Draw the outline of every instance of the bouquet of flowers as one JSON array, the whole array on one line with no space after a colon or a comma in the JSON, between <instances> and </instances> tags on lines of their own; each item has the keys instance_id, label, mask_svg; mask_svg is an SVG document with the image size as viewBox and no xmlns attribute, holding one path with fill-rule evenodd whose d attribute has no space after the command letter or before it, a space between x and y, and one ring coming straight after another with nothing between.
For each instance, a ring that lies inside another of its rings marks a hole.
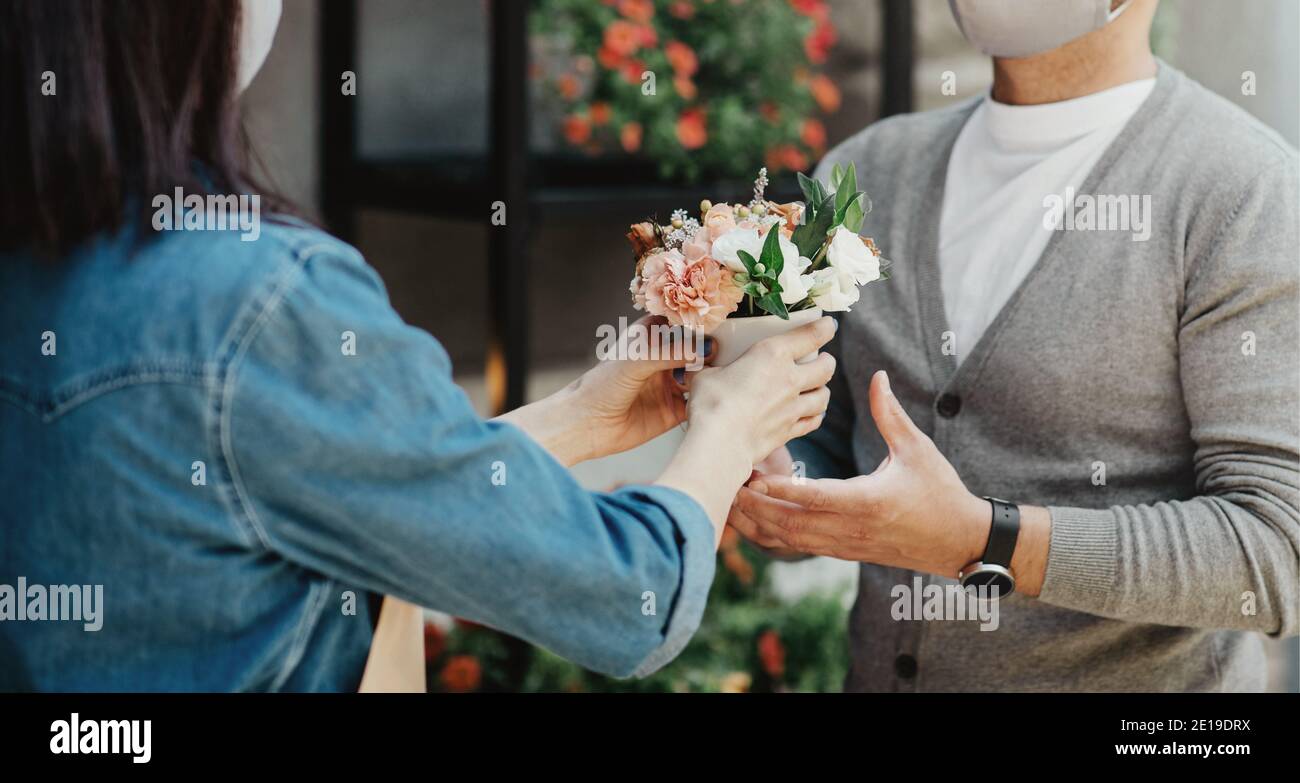
<instances>
[{"instance_id":1,"label":"bouquet of flowers","mask_svg":"<svg viewBox=\"0 0 1300 783\"><path fill-rule=\"evenodd\" d=\"M700 218L689 216L685 210L676 210L666 226L652 220L633 225L628 235L636 256L636 270L629 286L635 308L665 317L671 325L711 333L727 319L768 316L788 321L793 313L847 311L860 297L859 287L887 276L887 266L871 238L857 234L871 206L866 194L858 190L854 164L833 167L829 192L816 180L800 174L798 179L806 201L778 204L766 199L767 169L761 169L748 204L700 202Z\"/></svg>"}]
</instances>

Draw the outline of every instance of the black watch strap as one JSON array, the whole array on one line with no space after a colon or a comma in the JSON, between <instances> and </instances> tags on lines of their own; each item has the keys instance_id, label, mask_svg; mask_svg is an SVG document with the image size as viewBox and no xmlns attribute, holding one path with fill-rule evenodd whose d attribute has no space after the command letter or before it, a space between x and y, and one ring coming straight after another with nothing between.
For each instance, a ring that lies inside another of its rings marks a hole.
<instances>
[{"instance_id":1,"label":"black watch strap","mask_svg":"<svg viewBox=\"0 0 1300 783\"><path fill-rule=\"evenodd\" d=\"M1015 550L1020 527L1020 514L1018 506L1010 502L990 497L984 497L992 505L992 522L987 545L982 559L982 563L998 565L1008 569Z\"/></svg>"}]
</instances>

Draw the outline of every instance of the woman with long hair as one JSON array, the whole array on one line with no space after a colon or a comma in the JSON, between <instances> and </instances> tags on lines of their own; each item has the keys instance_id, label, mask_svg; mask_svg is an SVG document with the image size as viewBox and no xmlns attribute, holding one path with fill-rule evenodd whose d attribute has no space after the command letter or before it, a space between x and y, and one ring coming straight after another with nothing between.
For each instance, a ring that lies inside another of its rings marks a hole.
<instances>
[{"instance_id":1,"label":"woman with long hair","mask_svg":"<svg viewBox=\"0 0 1300 783\"><path fill-rule=\"evenodd\" d=\"M728 506L757 460L820 424L834 363L829 356L798 364L835 332L830 318L766 341L729 366L692 373L689 405L669 372L698 358L687 349L675 360L603 361L561 392L492 421L479 418L451 379L448 357L434 337L401 321L376 274L354 249L293 216L248 176L237 99L269 51L280 3L212 0L10 0L0 8L0 385L0 618L43 622L0 622L0 690L355 690L361 679L375 620L367 596L387 594L503 629L602 672L625 676L652 671L676 655L699 623ZM640 444L687 419L690 433L657 482L602 494L582 490L566 466Z\"/></svg>"}]
</instances>

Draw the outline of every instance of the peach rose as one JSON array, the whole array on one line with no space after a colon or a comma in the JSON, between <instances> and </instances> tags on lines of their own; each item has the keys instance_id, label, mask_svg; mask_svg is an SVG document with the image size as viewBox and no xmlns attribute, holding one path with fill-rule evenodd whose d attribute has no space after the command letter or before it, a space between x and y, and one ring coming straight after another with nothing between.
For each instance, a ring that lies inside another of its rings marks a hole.
<instances>
[{"instance_id":1,"label":"peach rose","mask_svg":"<svg viewBox=\"0 0 1300 783\"><path fill-rule=\"evenodd\" d=\"M630 225L630 230L626 236L633 247L635 256L639 261L650 251L661 246L660 240L653 223L647 222ZM638 273L640 264L638 262Z\"/></svg>"},{"instance_id":2,"label":"peach rose","mask_svg":"<svg viewBox=\"0 0 1300 783\"><path fill-rule=\"evenodd\" d=\"M647 256L641 272L644 307L649 313L664 316L670 323L707 331L717 326L736 308L743 297L743 290L736 285L731 274L721 264L709 257L703 257L690 264L678 250L662 250Z\"/></svg>"},{"instance_id":3,"label":"peach rose","mask_svg":"<svg viewBox=\"0 0 1300 783\"><path fill-rule=\"evenodd\" d=\"M724 203L713 204L704 217L703 225L708 231L709 237L712 241L736 227L734 212L732 205Z\"/></svg>"},{"instance_id":4,"label":"peach rose","mask_svg":"<svg viewBox=\"0 0 1300 783\"><path fill-rule=\"evenodd\" d=\"M790 202L783 204L768 202L767 204L768 210L783 217L785 221L785 228L792 232L799 225L803 215L804 205L799 202Z\"/></svg>"}]
</instances>

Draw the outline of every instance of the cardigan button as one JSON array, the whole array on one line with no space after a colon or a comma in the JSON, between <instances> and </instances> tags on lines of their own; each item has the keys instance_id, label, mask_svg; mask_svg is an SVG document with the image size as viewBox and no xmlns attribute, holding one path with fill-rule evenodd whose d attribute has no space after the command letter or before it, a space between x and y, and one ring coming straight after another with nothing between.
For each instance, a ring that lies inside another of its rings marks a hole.
<instances>
[{"instance_id":1,"label":"cardigan button","mask_svg":"<svg viewBox=\"0 0 1300 783\"><path fill-rule=\"evenodd\" d=\"M911 680L916 676L918 669L918 663L915 657L909 654L904 653L897 656L894 663L895 672L899 678Z\"/></svg>"},{"instance_id":2,"label":"cardigan button","mask_svg":"<svg viewBox=\"0 0 1300 783\"><path fill-rule=\"evenodd\" d=\"M960 412L962 403L960 397L956 395L945 393L939 397L936 403L936 410L938 414L944 418L953 418Z\"/></svg>"}]
</instances>

